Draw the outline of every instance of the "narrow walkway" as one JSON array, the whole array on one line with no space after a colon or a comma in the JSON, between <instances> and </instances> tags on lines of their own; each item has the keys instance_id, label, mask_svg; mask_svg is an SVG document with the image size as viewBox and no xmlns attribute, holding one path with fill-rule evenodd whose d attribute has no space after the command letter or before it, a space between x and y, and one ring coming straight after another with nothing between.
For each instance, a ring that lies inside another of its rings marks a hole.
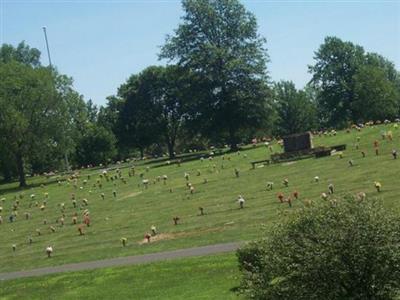
<instances>
[{"instance_id":1,"label":"narrow walkway","mask_svg":"<svg viewBox=\"0 0 400 300\"><path fill-rule=\"evenodd\" d=\"M49 267L35 269L23 271L19 271L7 273L0 273L0 280L8 280L27 277L40 276L57 273L88 270L100 268L122 266L132 265L153 262L171 259L205 255L221 253L227 252L231 252L239 248L242 243L238 242L231 243L217 244L214 245L183 249L135 256L121 257L103 260L85 262Z\"/></svg>"}]
</instances>

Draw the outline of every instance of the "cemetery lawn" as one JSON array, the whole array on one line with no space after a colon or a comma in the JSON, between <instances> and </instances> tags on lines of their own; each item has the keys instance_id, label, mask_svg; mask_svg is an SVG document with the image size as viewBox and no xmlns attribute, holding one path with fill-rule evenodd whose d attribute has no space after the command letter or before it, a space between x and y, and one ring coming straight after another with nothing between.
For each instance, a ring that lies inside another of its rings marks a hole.
<instances>
[{"instance_id":1,"label":"cemetery lawn","mask_svg":"<svg viewBox=\"0 0 400 300\"><path fill-rule=\"evenodd\" d=\"M3 223L0 227L0 272L24 270L47 266L164 251L226 242L251 240L260 237L268 226L292 210L304 207L303 200L322 201L320 195L328 190L328 184L333 183L335 187L334 198L363 191L370 197L378 197L389 208L400 212L400 159L394 160L391 154L393 148L400 150L400 131L391 124L365 128L360 132L353 130L349 133L342 131L335 136L314 137L314 145L328 145L348 144L342 160L338 155L317 159L313 158L261 167L252 170L250 162L269 158L270 152L266 146L262 144L255 148L248 146L238 154L233 153L217 156L212 160L198 158L182 163L180 167L175 164L168 165L165 161L158 160L135 163L136 175L128 177L129 163L119 166L127 183L102 180L102 188L93 187L99 177L100 169L83 170L75 188L73 182L62 181L61 187L57 183L58 178L35 177L27 180L30 187L21 192L16 183L0 186L0 198L6 198L2 206ZM84 227L85 235L80 236L76 225L72 225L72 216L76 212L81 223L83 209L89 209L91 220L91 227ZM294 200L292 209L277 200L277 193L292 194L296 189L299 193L299 200ZM22 193L24 197L19 202L17 220L11 224L8 220L15 197ZM148 232L153 224L159 233L156 240L148 244L143 242L144 234ZM392 130L393 141L381 139L381 130ZM189 182L195 187L194 195L190 194L184 175L185 171L190 174ZM244 209L238 209L237 196L242 194L246 201ZM53 257L49 260L45 254L45 249L49 244L54 248ZM65 204L65 225L55 222L62 217L61 203ZM49 195L46 207L42 212L39 208L47 191ZM373 141L378 139L380 155L375 157ZM374 180L382 183L382 192L378 193L374 187ZM148 189L143 188L141 174L150 181ZM76 195L78 207L74 209L71 199L72 192ZM266 181L274 182L273 191L266 191ZM166 184L155 179L164 175L168 176ZM130 267L135 270L142 268L152 269L155 265ZM127 237L127 247L122 247L120 238ZM172 219L175 215L181 219L176 227ZM83 198L88 199L88 206L80 207ZM204 208L205 216L199 216L199 206ZM284 187L282 182L287 177L289 181L289 187ZM353 147L359 135L359 151ZM235 175L234 168L240 169L239 179ZM274 151L281 151L279 145L273 144ZM32 214L30 220L25 219L25 212ZM204 292L212 288L212 284L207 284ZM362 158L361 149L367 153L366 158ZM86 185L82 181L92 174ZM314 176L319 176L320 182L314 182ZM28 244L28 237L32 237L34 243ZM31 279L36 285L42 279ZM348 165L351 158L354 162L354 167ZM12 244L16 244L16 252L12 251ZM101 192L106 195L103 201L100 196ZM41 235L37 236L36 229L40 229ZM56 231L51 233L50 226L54 227ZM116 171L110 171L108 175L114 175ZM35 194L35 199L31 199L30 194ZM115 189L117 197L112 197ZM45 218L48 224L43 224ZM162 291L162 285L157 290Z\"/></svg>"},{"instance_id":2,"label":"cemetery lawn","mask_svg":"<svg viewBox=\"0 0 400 300\"><path fill-rule=\"evenodd\" d=\"M0 282L0 300L27 299L162 299L243 299L236 294L235 289L239 281L239 274L235 254L220 255L181 259L127 267L109 268L87 271L59 274L47 276L20 279Z\"/></svg>"}]
</instances>

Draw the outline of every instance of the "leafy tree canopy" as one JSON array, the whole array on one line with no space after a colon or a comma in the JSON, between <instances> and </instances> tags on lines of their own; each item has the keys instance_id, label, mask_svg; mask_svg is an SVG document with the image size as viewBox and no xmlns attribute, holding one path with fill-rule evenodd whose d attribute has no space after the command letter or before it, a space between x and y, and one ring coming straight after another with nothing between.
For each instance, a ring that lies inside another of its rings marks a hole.
<instances>
[{"instance_id":1,"label":"leafy tree canopy","mask_svg":"<svg viewBox=\"0 0 400 300\"><path fill-rule=\"evenodd\" d=\"M9 149L14 156L17 163L18 171L20 178L20 184L25 186L24 169L24 162L38 157L47 153L51 153L62 144L65 119L65 104L58 90L55 88L53 74L50 69L40 67L36 68L14 61L6 63L0 63L0 76L2 79L0 85L0 135L2 139L1 147Z\"/></svg>"},{"instance_id":2,"label":"leafy tree canopy","mask_svg":"<svg viewBox=\"0 0 400 300\"><path fill-rule=\"evenodd\" d=\"M367 199L361 202L350 197L340 200L314 204L310 207L294 211L271 229L262 240L248 244L237 252L243 277L241 291L253 299L352 299L396 299L400 291L400 217L384 208L378 200Z\"/></svg>"},{"instance_id":3,"label":"leafy tree canopy","mask_svg":"<svg viewBox=\"0 0 400 300\"><path fill-rule=\"evenodd\" d=\"M174 150L177 138L181 135L183 124L188 117L190 102L195 93L192 88L192 82L190 73L182 67L172 65L166 67L156 66L152 66L145 69L140 74L131 76L125 84L120 87L119 91L121 96L125 98L119 114L119 127L126 143L138 147L142 149L151 144L161 140L167 145L170 157L175 157Z\"/></svg>"},{"instance_id":4,"label":"leafy tree canopy","mask_svg":"<svg viewBox=\"0 0 400 300\"><path fill-rule=\"evenodd\" d=\"M295 87L294 83L289 81L282 81L274 84L273 97L278 117L276 121L277 133L283 135L298 133L310 130L315 128L317 123L317 113L316 106L308 96L306 92L301 90L299 92Z\"/></svg>"},{"instance_id":5,"label":"leafy tree canopy","mask_svg":"<svg viewBox=\"0 0 400 300\"><path fill-rule=\"evenodd\" d=\"M399 72L395 69L394 64L378 54L365 52L363 48L350 42L345 42L336 37L327 37L324 42L315 53L316 64L308 67L313 76L311 82L318 91L318 96L317 96L319 107L328 126L339 127L343 127L347 126L349 122L368 121L368 118L377 114L373 115L364 109L368 109L368 104L362 102L365 100L360 98L360 91L355 88L359 88L361 83L358 82L361 78L360 72L367 72L364 67L368 66L381 69L382 73L378 82L369 80L367 88L364 80L363 86L370 90L376 89L380 94L374 93L375 99L377 106L384 107L387 103L388 98L385 93L389 82L399 93L400 89ZM379 116L386 118L393 117L392 112L387 115ZM400 109L399 99L397 99L397 114ZM393 111L390 107L389 112ZM366 102L370 100L365 99Z\"/></svg>"},{"instance_id":6,"label":"leafy tree canopy","mask_svg":"<svg viewBox=\"0 0 400 300\"><path fill-rule=\"evenodd\" d=\"M16 48L9 44L3 44L0 48L0 62L7 63L14 60L23 64L32 66L33 67L37 67L41 65L40 60L40 56L41 54L39 50L35 48L30 48L23 40Z\"/></svg>"},{"instance_id":7,"label":"leafy tree canopy","mask_svg":"<svg viewBox=\"0 0 400 300\"><path fill-rule=\"evenodd\" d=\"M90 164L97 165L101 163L106 165L116 154L116 150L115 146L116 142L115 136L113 134L110 130L96 124L92 123L88 124L87 128L79 141L77 149L77 162L81 165L88 165Z\"/></svg>"},{"instance_id":8,"label":"leafy tree canopy","mask_svg":"<svg viewBox=\"0 0 400 300\"><path fill-rule=\"evenodd\" d=\"M198 111L197 118L201 120L203 132L210 134L214 131L226 136L232 148L236 149L239 139L238 132L243 129L260 127L266 117L267 79L266 63L268 59L265 46L265 40L257 34L257 23L254 15L247 11L239 1L233 0L203 0L199 1L185 0L183 4L184 16L173 36L168 36L166 42L161 51L160 58L165 58L173 61L199 75L199 80L202 84L202 91L197 95Z\"/></svg>"}]
</instances>

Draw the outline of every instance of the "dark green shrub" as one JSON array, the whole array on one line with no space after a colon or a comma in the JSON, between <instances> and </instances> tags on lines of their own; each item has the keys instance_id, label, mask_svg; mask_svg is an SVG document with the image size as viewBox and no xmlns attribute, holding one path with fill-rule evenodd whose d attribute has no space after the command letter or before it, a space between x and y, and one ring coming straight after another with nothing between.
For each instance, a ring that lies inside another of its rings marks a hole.
<instances>
[{"instance_id":1,"label":"dark green shrub","mask_svg":"<svg viewBox=\"0 0 400 300\"><path fill-rule=\"evenodd\" d=\"M400 219L382 206L379 201L370 199L361 202L350 197L336 202L325 201L294 212L270 230L264 239L246 245L237 253L243 278L240 289L242 293L253 299L366 299L394 299L399 296L400 282Z\"/></svg>"}]
</instances>

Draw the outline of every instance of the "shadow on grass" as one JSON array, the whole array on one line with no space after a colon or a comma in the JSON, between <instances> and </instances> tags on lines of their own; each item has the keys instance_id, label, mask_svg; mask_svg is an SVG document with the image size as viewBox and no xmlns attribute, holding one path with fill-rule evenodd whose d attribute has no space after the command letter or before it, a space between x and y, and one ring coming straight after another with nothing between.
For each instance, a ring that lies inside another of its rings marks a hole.
<instances>
[{"instance_id":1,"label":"shadow on grass","mask_svg":"<svg viewBox=\"0 0 400 300\"><path fill-rule=\"evenodd\" d=\"M28 186L22 187L18 186L18 181L15 181L6 183L7 185L10 184L17 184L17 185L9 187L2 187L0 184L0 194L22 191L30 190L30 189L39 187L43 184L46 186L56 184L62 177L61 176L50 179L42 178L37 180L39 181L26 185Z\"/></svg>"},{"instance_id":2,"label":"shadow on grass","mask_svg":"<svg viewBox=\"0 0 400 300\"><path fill-rule=\"evenodd\" d=\"M240 294L242 290L241 290L240 286L234 286L236 287L232 287L230 290L231 292L236 294Z\"/></svg>"},{"instance_id":3,"label":"shadow on grass","mask_svg":"<svg viewBox=\"0 0 400 300\"><path fill-rule=\"evenodd\" d=\"M202 157L206 159L210 156L210 151L214 152L213 157L219 157L228 154L236 153L238 151L225 148L219 148L209 151L202 151L194 153L187 153L179 155L173 159L166 157L154 158L147 161L135 161L134 163L144 166L152 165L152 168L157 168L167 166L167 161L171 161L169 165L176 165L198 160ZM0 182L0 196L1 194L24 191L41 186L42 184L49 185L55 184L60 180L65 180L67 176L73 174L73 171L61 173L49 179L43 176L36 179L34 183L30 183L25 187L19 187L17 179L10 182ZM113 170L118 168L123 169L131 167L133 163L132 161L121 165L116 164L112 164L105 166L96 166L90 169L94 173L90 173L90 175L94 175L100 170L104 169ZM243 152L265 146L260 144L255 147L251 145L246 145L239 148L239 151ZM78 172L89 169L77 169ZM5 185L11 185L10 187L6 187Z\"/></svg>"},{"instance_id":4,"label":"shadow on grass","mask_svg":"<svg viewBox=\"0 0 400 300\"><path fill-rule=\"evenodd\" d=\"M244 297L244 292L240 286L236 286L229 289L229 291L237 297L239 298L237 299L247 299L242 297Z\"/></svg>"},{"instance_id":5,"label":"shadow on grass","mask_svg":"<svg viewBox=\"0 0 400 300\"><path fill-rule=\"evenodd\" d=\"M166 157L154 159L145 163L142 165L157 164L151 167L156 168L166 166L168 161L170 161L169 165L177 165L180 163L184 163L193 161L201 159L202 157L205 159L210 157L210 151L200 151L202 152L191 153L179 155L172 159ZM257 145L256 147L247 145L242 147L237 150L233 150L225 148L222 148L211 150L214 154L213 153L212 157L218 157L222 156L226 154L230 154L237 153L237 151L243 152L255 149L256 148L263 147L263 145Z\"/></svg>"}]
</instances>

